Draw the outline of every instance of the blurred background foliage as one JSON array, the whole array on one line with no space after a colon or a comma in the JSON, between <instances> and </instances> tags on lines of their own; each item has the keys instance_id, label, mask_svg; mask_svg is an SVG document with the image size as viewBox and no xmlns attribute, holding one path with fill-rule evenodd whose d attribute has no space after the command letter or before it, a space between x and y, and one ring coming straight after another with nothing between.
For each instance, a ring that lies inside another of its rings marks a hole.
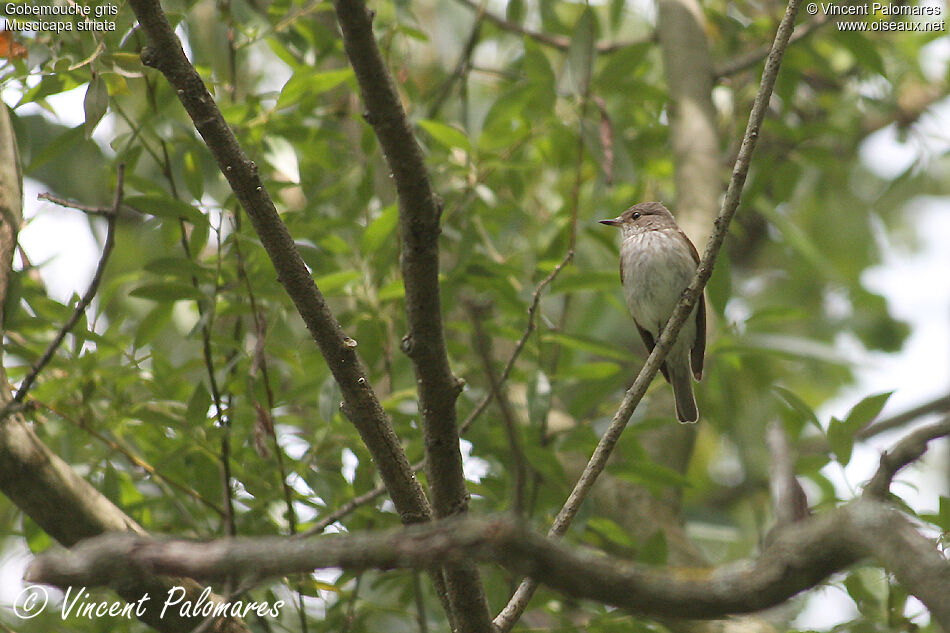
<instances>
[{"instance_id":1,"label":"blurred background foliage","mask_svg":"<svg viewBox=\"0 0 950 633\"><path fill-rule=\"evenodd\" d=\"M117 164L126 163L125 204L105 282L94 304L33 389L35 430L53 449L148 530L204 537L228 534L222 464L227 461L236 532L245 535L298 533L378 483L369 455L338 408L338 390L214 163L166 81L137 59L144 42L129 7L120 3L114 32L17 35L29 54L0 66L4 102L13 109L25 176L55 195L94 205L111 204ZM475 513L508 511L520 495L527 520L545 530L573 483L570 454L588 455L645 357L620 295L617 234L596 223L638 201L659 199L675 207L666 89L650 3L616 0L601 3L510 1L480 5L464 0L374 2L376 33L443 201L442 288L452 369L468 383L458 405L463 420L487 392L486 362L499 373L524 332L533 291L573 247L575 257L546 290L536 324L505 385L516 416L517 451L494 403L470 425L464 445ZM651 460L639 439L643 430L674 423L667 386L657 380L631 424L609 473L660 498L677 490L701 551L712 563L753 554L769 526L764 424L781 417L793 441L825 433L812 412L851 382L854 358L845 349L897 352L909 331L862 282L862 273L880 262L882 239L908 241L915 199L948 194L946 155L924 155L896 177L883 178L861 161L862 142L887 125L913 143L920 117L947 95L947 70L929 62L938 34L842 33L826 24L789 48L737 217L708 290L710 325L706 378L696 389L703 417L689 468L684 474ZM257 164L313 275L365 362L411 460L423 456L410 362L398 350L405 327L393 187L372 130L365 121L331 8L327 2L169 1L163 5L246 152ZM402 572L293 578L251 592L258 599L289 599L278 621L249 623L256 630L423 630L445 627L426 578ZM6 366L12 381L21 380L72 308L47 292L27 251L7 310ZM783 7L773 3L711 0L702 7L716 69L768 45ZM555 630L660 631L668 627L541 590L523 624ZM669 544L661 531L641 539L620 515L584 510L568 538L653 564L667 561ZM714 90L725 184L758 82L762 61L718 77ZM846 631L901 630L905 597L875 570L860 569L840 580L860 609ZM885 398L871 400L835 433L831 452L804 454L799 463L813 507L836 503L838 494L822 468L833 460L847 461L856 421L873 418ZM0 505L8 548L46 549L51 541L4 499ZM346 515L333 529L354 531L399 524L383 497ZM491 608L502 607L517 579L485 570ZM137 622L70 619L71 630L141 630ZM9 623L24 632L51 626L53 615ZM70 128L56 114L83 107L85 122ZM517 463L527 475L524 490L515 491ZM71 237L51 234L68 258ZM105 221L93 218L89 228L101 241ZM479 347L476 319L491 345ZM944 530L950 516L929 517Z\"/></svg>"}]
</instances>

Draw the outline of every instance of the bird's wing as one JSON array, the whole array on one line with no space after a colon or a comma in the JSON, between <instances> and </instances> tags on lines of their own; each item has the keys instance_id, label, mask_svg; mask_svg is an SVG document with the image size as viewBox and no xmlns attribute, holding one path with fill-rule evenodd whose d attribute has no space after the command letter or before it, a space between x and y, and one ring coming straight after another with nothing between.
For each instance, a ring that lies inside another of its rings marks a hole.
<instances>
[{"instance_id":1,"label":"bird's wing","mask_svg":"<svg viewBox=\"0 0 950 633\"><path fill-rule=\"evenodd\" d=\"M647 349L648 353L652 352L655 346L655 341L653 335L647 330L642 327L634 319L634 322ZM664 361L660 368L660 370L667 382L670 382L668 370L666 362Z\"/></svg>"}]
</instances>

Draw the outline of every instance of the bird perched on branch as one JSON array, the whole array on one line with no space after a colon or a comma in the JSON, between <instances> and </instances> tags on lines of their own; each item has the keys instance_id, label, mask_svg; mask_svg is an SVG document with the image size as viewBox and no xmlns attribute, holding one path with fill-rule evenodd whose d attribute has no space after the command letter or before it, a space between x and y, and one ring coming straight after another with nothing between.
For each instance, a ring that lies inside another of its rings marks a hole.
<instances>
[{"instance_id":1,"label":"bird perched on branch","mask_svg":"<svg viewBox=\"0 0 950 633\"><path fill-rule=\"evenodd\" d=\"M620 266L621 281L627 306L648 351L652 351L661 332L695 273L699 262L699 255L694 245L677 225L670 211L660 202L644 202L632 206L616 218L601 220L602 224L619 227L621 231ZM660 369L663 375L673 388L677 418L682 423L695 423L699 416L693 391L692 379L700 380L702 376L706 336L705 298L701 295L680 331Z\"/></svg>"}]
</instances>

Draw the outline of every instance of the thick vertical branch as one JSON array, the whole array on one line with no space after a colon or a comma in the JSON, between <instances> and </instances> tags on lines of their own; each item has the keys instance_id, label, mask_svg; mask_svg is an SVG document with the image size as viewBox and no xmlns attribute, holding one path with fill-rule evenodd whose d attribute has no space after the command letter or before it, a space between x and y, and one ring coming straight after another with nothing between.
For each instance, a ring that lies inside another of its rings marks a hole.
<instances>
[{"instance_id":1,"label":"thick vertical branch","mask_svg":"<svg viewBox=\"0 0 950 633\"><path fill-rule=\"evenodd\" d=\"M422 153L403 108L391 76L382 58L372 30L373 13L359 0L335 0L334 4L342 32L346 52L356 75L365 109L364 116L374 129L393 176L399 203L399 223L402 245L401 266L406 295L405 300L409 333L402 340L402 349L412 360L416 376L425 440L426 470L435 516L441 518L467 512L469 497L463 476L457 420L456 401L462 383L452 374L446 349L438 274L441 206L433 192ZM483 589L476 566L467 563L456 568L446 568L446 579L457 625L460 630L487 631L491 622Z\"/></svg>"}]
</instances>

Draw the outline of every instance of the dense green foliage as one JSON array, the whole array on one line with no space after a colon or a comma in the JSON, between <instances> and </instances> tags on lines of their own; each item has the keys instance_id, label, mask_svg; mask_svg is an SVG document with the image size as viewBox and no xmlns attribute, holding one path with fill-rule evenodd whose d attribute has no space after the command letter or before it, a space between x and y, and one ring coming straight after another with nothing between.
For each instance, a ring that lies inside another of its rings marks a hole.
<instances>
[{"instance_id":1,"label":"dense green foliage","mask_svg":"<svg viewBox=\"0 0 950 633\"><path fill-rule=\"evenodd\" d=\"M137 60L143 38L128 7L121 5L114 32L46 34L23 38L30 55L1 67L5 101L14 110L24 173L44 190L88 204L109 205L118 163L126 164L125 204L101 292L30 393L37 434L111 500L152 532L205 537L227 534L223 464L230 471L235 533L249 535L297 533L379 482L355 428L340 414L338 389L220 173L163 77ZM487 4L545 33L572 39L566 51L483 22L471 60L455 68L476 16L463 2L375 3L377 35L426 155L433 183L443 200L442 293L452 370L468 384L457 406L463 420L489 390L485 362L500 372L527 327L532 292L573 247L575 256L545 291L537 322L505 385L516 415L521 454L513 450L499 410L491 404L466 433L474 512L507 512L520 497L530 522L545 530L573 484L569 454L588 455L643 360L641 345L622 303L617 272L617 234L595 222L643 199L674 202L666 88L650 10L616 0L591 7L569 2ZM798 464L816 506L835 504L838 495L821 469L831 461L848 462L854 430L875 417L886 397L867 400L846 421L819 424L813 412L853 378L836 342L844 335L870 350L899 351L908 329L889 315L884 299L861 285L861 274L881 258L875 231L906 235L908 203L921 194L947 194L945 161L918 162L893 180L874 175L858 158L863 139L890 123L912 135L917 117L946 92L946 68L935 78L921 67L934 34L838 33L832 24L791 45L736 220L707 292L711 319L706 378L696 389L703 421L687 473L653 462L638 439L652 427L673 424L668 389L658 378L622 441L609 475L661 495L681 489L685 514L694 525L729 527L727 540L705 543L713 563L752 554L769 525L764 425L780 415L793 441L827 432L832 451L804 455ZM329 3L174 2L164 5L247 154L255 160L316 281L360 353L412 462L423 457L411 364L398 348L405 324L393 188L372 129L364 119ZM256 598L291 602L271 625L250 621L255 630L417 630L420 604L432 628L445 626L426 577L403 572L287 579L252 591ZM72 309L48 295L41 278L27 267L18 272L6 319L6 367L12 381L21 380ZM769 43L782 8L770 4L714 1L703 6L716 67ZM598 605L577 604L542 589L529 622L556 630L665 630ZM903 596L874 570L860 569L842 581L861 612L847 631L903 630ZM633 540L620 520L585 508L568 538L640 560L663 563L668 555L663 535ZM761 64L720 78L716 90L725 181L762 69ZM353 531L399 524L383 496L344 517L337 528ZM0 507L6 537L24 537L34 551L49 548L51 539L5 500ZM71 130L29 105L55 109L84 100L86 123ZM489 568L484 575L493 612L504 605L516 580ZM71 619L70 630L140 630L138 622ZM45 631L59 619L53 612L16 629ZM490 341L490 360L478 353L476 318ZM307 624L303 629L291 591L307 596ZM590 56L592 42L634 42ZM516 490L515 459L526 469L525 490ZM102 237L104 220L90 218L91 228ZM932 520L950 529L946 512Z\"/></svg>"}]
</instances>

